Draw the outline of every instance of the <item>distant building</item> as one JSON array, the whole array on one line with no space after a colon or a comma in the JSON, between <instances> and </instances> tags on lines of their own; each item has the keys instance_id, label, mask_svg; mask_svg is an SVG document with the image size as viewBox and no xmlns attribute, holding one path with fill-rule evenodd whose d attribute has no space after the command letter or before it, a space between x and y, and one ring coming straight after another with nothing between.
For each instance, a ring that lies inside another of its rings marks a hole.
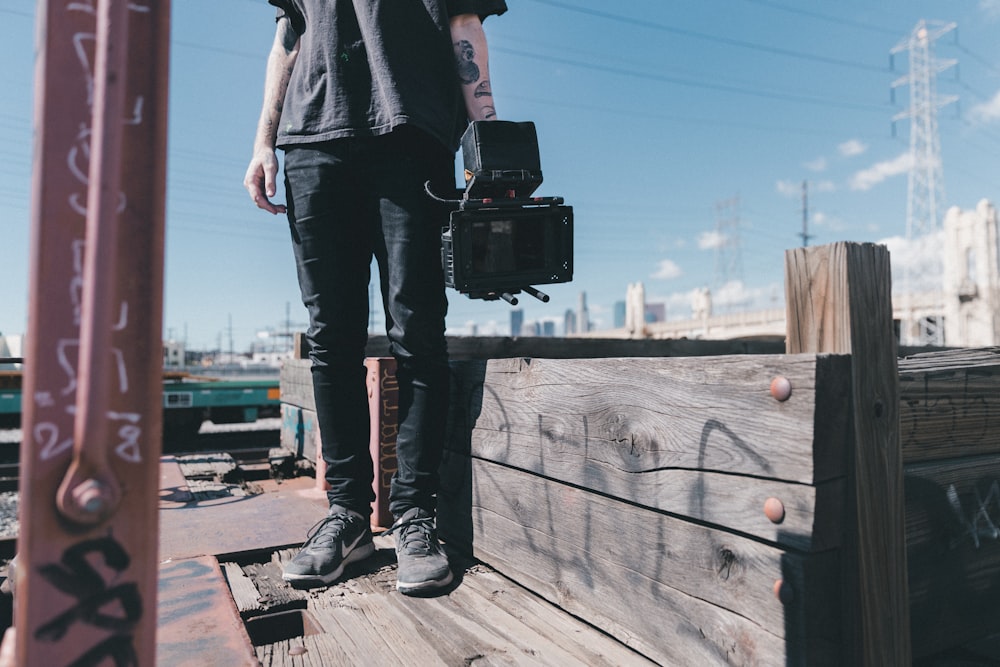
<instances>
[{"instance_id":1,"label":"distant building","mask_svg":"<svg viewBox=\"0 0 1000 667\"><path fill-rule=\"evenodd\" d=\"M945 344L950 346L981 347L996 346L1000 341L1000 255L997 209L984 198L973 211L953 207L947 211L943 225L945 234L943 268Z\"/></svg>"},{"instance_id":2,"label":"distant building","mask_svg":"<svg viewBox=\"0 0 1000 667\"><path fill-rule=\"evenodd\" d=\"M542 331L541 335L548 337L554 337L556 328L555 326L555 322L551 320L547 320L542 323Z\"/></svg>"},{"instance_id":3,"label":"distant building","mask_svg":"<svg viewBox=\"0 0 1000 667\"><path fill-rule=\"evenodd\" d=\"M575 311L567 309L564 315L564 334L569 335L577 333L577 317Z\"/></svg>"},{"instance_id":4,"label":"distant building","mask_svg":"<svg viewBox=\"0 0 1000 667\"><path fill-rule=\"evenodd\" d=\"M185 365L185 344L179 341L169 340L163 342L163 366L166 368L175 367L181 367Z\"/></svg>"},{"instance_id":5,"label":"distant building","mask_svg":"<svg viewBox=\"0 0 1000 667\"><path fill-rule=\"evenodd\" d=\"M524 321L524 313L522 309L517 308L510 311L510 328L512 337L518 337L522 335L522 329Z\"/></svg>"},{"instance_id":6,"label":"distant building","mask_svg":"<svg viewBox=\"0 0 1000 667\"><path fill-rule=\"evenodd\" d=\"M626 301L618 301L614 303L613 310L613 327L616 329L624 328L626 320Z\"/></svg>"},{"instance_id":7,"label":"distant building","mask_svg":"<svg viewBox=\"0 0 1000 667\"><path fill-rule=\"evenodd\" d=\"M590 320L586 300L586 292L580 292L576 320L576 325L574 329L574 333L582 334L590 331Z\"/></svg>"},{"instance_id":8,"label":"distant building","mask_svg":"<svg viewBox=\"0 0 1000 667\"><path fill-rule=\"evenodd\" d=\"M645 306L645 323L651 323L666 322L666 305L663 303L655 303L651 304L647 303Z\"/></svg>"}]
</instances>

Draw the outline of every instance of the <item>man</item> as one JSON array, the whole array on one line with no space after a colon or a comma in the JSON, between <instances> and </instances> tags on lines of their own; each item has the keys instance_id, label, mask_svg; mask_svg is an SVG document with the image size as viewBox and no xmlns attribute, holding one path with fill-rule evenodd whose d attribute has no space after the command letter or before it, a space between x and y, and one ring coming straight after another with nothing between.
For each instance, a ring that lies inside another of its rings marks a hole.
<instances>
[{"instance_id":1,"label":"man","mask_svg":"<svg viewBox=\"0 0 1000 667\"><path fill-rule=\"evenodd\" d=\"M328 484L329 514L315 527L282 576L295 586L327 585L342 575L345 565L374 553L369 522L373 467L368 448L369 422L363 360L367 337L369 268L373 255L378 262L388 339L397 363L399 390L398 471L391 482L390 499L398 562L397 589L406 594L430 592L451 583L452 574L436 537L435 510L449 383L444 323L447 308L440 257L440 230L447 213L423 191L428 180L444 193L454 188L454 154L467 121L495 118L482 18L507 11L504 0L268 0L278 8L276 34L267 65L263 107L244 184L258 207L273 214L287 212L302 297L310 315L309 340L315 398ZM287 208L273 202L277 170L276 147L283 148Z\"/></svg>"}]
</instances>

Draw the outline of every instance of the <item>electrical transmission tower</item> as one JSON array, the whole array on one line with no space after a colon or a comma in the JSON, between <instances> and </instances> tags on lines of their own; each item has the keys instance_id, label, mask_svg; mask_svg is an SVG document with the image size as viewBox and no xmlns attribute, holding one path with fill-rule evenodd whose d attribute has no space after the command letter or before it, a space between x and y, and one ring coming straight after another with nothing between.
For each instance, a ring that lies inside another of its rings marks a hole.
<instances>
[{"instance_id":1,"label":"electrical transmission tower","mask_svg":"<svg viewBox=\"0 0 1000 667\"><path fill-rule=\"evenodd\" d=\"M716 291L733 281L743 282L743 274L741 253L740 224L740 197L737 195L731 198L717 202L715 206L716 212L716 226L715 285ZM741 305L734 303L729 303L727 307Z\"/></svg>"},{"instance_id":2,"label":"electrical transmission tower","mask_svg":"<svg viewBox=\"0 0 1000 667\"><path fill-rule=\"evenodd\" d=\"M939 60L934 57L934 42L957 27L955 23L920 20L910 34L890 51L891 56L909 50L909 72L892 83L892 91L901 86L909 86L909 108L893 117L893 128L898 120L910 118L910 163L908 181L906 234L911 253L925 239L940 229L939 208L944 198L944 184L937 116L939 109L957 100L957 96L938 96L936 89L937 74L955 65L957 60ZM904 343L922 345L943 344L943 323L939 314L917 318L913 304L915 262L909 261L905 267L902 286L904 311L901 332ZM943 265L937 260L931 271L939 284Z\"/></svg>"}]
</instances>

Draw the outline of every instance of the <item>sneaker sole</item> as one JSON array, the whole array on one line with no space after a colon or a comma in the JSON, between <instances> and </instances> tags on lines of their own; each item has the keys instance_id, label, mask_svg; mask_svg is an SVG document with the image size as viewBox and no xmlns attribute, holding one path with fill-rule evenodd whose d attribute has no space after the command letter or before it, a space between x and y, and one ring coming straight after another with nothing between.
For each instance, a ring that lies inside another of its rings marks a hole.
<instances>
[{"instance_id":1,"label":"sneaker sole","mask_svg":"<svg viewBox=\"0 0 1000 667\"><path fill-rule=\"evenodd\" d=\"M449 568L446 576L440 579L414 583L405 583L397 580L396 590L403 594L417 594L441 588L450 584L453 580L453 574Z\"/></svg>"},{"instance_id":2,"label":"sneaker sole","mask_svg":"<svg viewBox=\"0 0 1000 667\"><path fill-rule=\"evenodd\" d=\"M323 585L330 584L342 575L346 566L350 564L364 559L374 554L375 548L373 542L368 542L367 544L357 547L348 553L343 559L340 566L336 569L325 575L303 575L291 574L283 572L282 577L284 581L294 584L305 585Z\"/></svg>"}]
</instances>

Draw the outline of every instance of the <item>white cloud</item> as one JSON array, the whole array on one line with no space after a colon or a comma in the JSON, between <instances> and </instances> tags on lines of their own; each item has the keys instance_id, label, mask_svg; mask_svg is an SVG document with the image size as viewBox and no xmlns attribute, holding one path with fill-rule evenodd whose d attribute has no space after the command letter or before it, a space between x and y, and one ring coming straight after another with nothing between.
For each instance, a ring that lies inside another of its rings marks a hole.
<instances>
[{"instance_id":1,"label":"white cloud","mask_svg":"<svg viewBox=\"0 0 1000 667\"><path fill-rule=\"evenodd\" d=\"M991 18L995 18L1000 17L1000 0L980 0L979 4L979 8L987 14Z\"/></svg>"},{"instance_id":2,"label":"white cloud","mask_svg":"<svg viewBox=\"0 0 1000 667\"><path fill-rule=\"evenodd\" d=\"M975 105L970 111L970 116L972 120L977 122L986 123L1000 119L1000 91L998 91L989 101ZM1000 0L997 0L997 4L1000 5Z\"/></svg>"},{"instance_id":3,"label":"white cloud","mask_svg":"<svg viewBox=\"0 0 1000 667\"><path fill-rule=\"evenodd\" d=\"M657 270L650 277L654 279L668 280L680 277L684 273L676 263L669 259L665 259L660 262Z\"/></svg>"},{"instance_id":4,"label":"white cloud","mask_svg":"<svg viewBox=\"0 0 1000 667\"><path fill-rule=\"evenodd\" d=\"M779 194L788 197L797 197L801 195L801 182L796 182L784 180L779 180L776 184L776 189Z\"/></svg>"},{"instance_id":5,"label":"white cloud","mask_svg":"<svg viewBox=\"0 0 1000 667\"><path fill-rule=\"evenodd\" d=\"M724 246L728 240L727 236L717 231L709 231L701 234L698 239L698 247L702 250L712 250Z\"/></svg>"},{"instance_id":6,"label":"white cloud","mask_svg":"<svg viewBox=\"0 0 1000 667\"><path fill-rule=\"evenodd\" d=\"M827 180L812 183L810 183L810 192L825 193L834 192L838 189L834 182Z\"/></svg>"},{"instance_id":7,"label":"white cloud","mask_svg":"<svg viewBox=\"0 0 1000 667\"><path fill-rule=\"evenodd\" d=\"M876 185L891 177L907 172L910 168L912 162L910 153L906 152L890 160L880 162L866 169L857 172L850 179L849 186L852 190L863 191L869 190Z\"/></svg>"},{"instance_id":8,"label":"white cloud","mask_svg":"<svg viewBox=\"0 0 1000 667\"><path fill-rule=\"evenodd\" d=\"M864 153L868 150L868 145L857 139L851 139L838 145L838 152L845 157L852 157L860 155Z\"/></svg>"},{"instance_id":9,"label":"white cloud","mask_svg":"<svg viewBox=\"0 0 1000 667\"><path fill-rule=\"evenodd\" d=\"M944 230L939 230L932 233L910 240L900 236L896 236L880 240L876 243L886 246L890 254L893 291L900 292L904 291L906 280L910 281L909 292L920 292L940 290L943 270L941 249L944 244Z\"/></svg>"},{"instance_id":10,"label":"white cloud","mask_svg":"<svg viewBox=\"0 0 1000 667\"><path fill-rule=\"evenodd\" d=\"M803 166L807 169L811 171L818 172L824 171L827 167L827 159L821 156L813 160L806 162Z\"/></svg>"}]
</instances>

